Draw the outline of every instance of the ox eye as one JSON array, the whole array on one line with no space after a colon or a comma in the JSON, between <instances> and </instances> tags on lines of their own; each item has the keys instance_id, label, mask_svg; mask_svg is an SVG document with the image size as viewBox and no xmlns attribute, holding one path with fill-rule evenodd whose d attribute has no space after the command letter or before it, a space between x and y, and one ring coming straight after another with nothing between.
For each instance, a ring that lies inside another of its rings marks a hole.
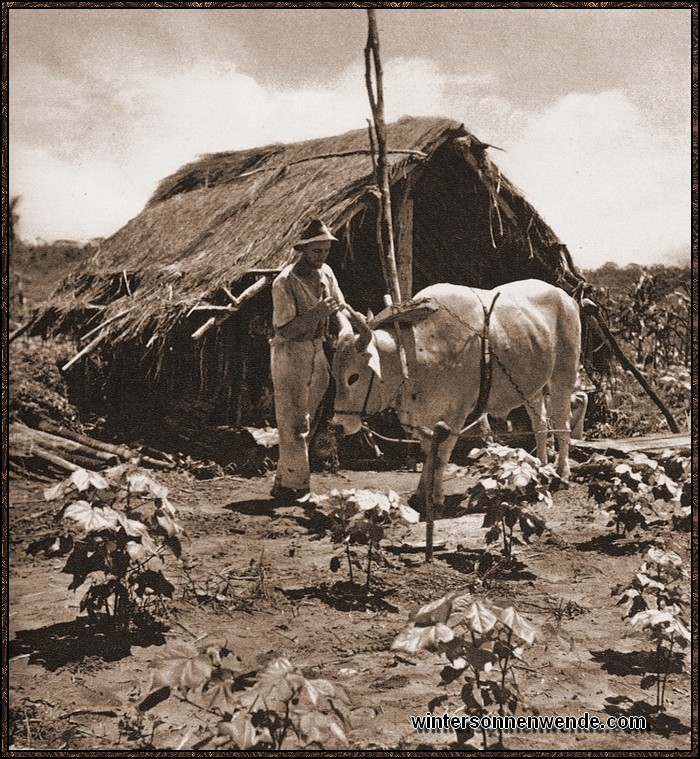
<instances>
[{"instance_id":1,"label":"ox eye","mask_svg":"<svg viewBox=\"0 0 700 759\"><path fill-rule=\"evenodd\" d=\"M359 378L359 374L357 373L353 373L348 377L347 382L348 386L352 386L355 382L357 382Z\"/></svg>"}]
</instances>

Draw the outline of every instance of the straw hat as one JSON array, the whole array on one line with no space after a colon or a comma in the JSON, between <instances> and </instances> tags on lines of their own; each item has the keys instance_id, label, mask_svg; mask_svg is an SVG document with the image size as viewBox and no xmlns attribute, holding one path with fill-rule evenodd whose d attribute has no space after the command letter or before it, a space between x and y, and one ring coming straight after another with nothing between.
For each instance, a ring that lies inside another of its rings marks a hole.
<instances>
[{"instance_id":1,"label":"straw hat","mask_svg":"<svg viewBox=\"0 0 700 759\"><path fill-rule=\"evenodd\" d=\"M315 219L309 223L303 231L299 240L294 245L295 249L310 243L327 240L332 241L337 241L337 239L321 219Z\"/></svg>"}]
</instances>

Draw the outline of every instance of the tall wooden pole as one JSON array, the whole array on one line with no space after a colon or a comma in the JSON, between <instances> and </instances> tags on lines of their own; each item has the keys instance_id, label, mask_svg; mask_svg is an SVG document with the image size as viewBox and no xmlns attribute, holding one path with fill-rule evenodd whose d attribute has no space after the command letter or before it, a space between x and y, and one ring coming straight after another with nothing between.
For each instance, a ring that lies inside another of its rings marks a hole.
<instances>
[{"instance_id":1,"label":"tall wooden pole","mask_svg":"<svg viewBox=\"0 0 700 759\"><path fill-rule=\"evenodd\" d=\"M376 165L377 181L381 195L381 233L382 253L386 262L387 284L393 303L397 304L401 301L394 245L389 173L387 154L386 132L384 116L383 73L381 63L375 9L367 9L368 17L368 36L365 51L366 75L366 84L374 123L377 151ZM374 83L372 79L372 70L374 74Z\"/></svg>"},{"instance_id":2,"label":"tall wooden pole","mask_svg":"<svg viewBox=\"0 0 700 759\"><path fill-rule=\"evenodd\" d=\"M383 81L383 72L380 59L378 34L374 9L367 9L368 17L368 36L365 51L365 80L373 118L376 141L376 152L375 171L380 194L380 230L378 236L380 255L384 263L383 267L392 304L400 303L401 295L395 254L386 137L384 114ZM395 325L403 375L408 378L408 371L406 353L403 345L400 324L396 320Z\"/></svg>"}]
</instances>

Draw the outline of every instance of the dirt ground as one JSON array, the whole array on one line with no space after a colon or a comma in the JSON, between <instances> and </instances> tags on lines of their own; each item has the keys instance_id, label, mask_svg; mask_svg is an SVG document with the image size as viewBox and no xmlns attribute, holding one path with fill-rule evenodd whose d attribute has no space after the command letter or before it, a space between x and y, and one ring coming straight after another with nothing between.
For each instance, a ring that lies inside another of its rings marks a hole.
<instances>
[{"instance_id":1,"label":"dirt ground","mask_svg":"<svg viewBox=\"0 0 700 759\"><path fill-rule=\"evenodd\" d=\"M389 650L395 637L406 625L410 609L453 591L471 591L475 599L503 606L514 605L539 633L517 673L522 696L521 714L582 715L648 714L654 693L641 689L640 680L652 665L650 640L627 623L610 590L618 583L631 580L649 545L664 545L690 560L689 534L671 529L668 504L658 502L659 519L635 541L616 540L607 526L608 515L587 499L583 483L555 493L544 536L518 549L521 571L481 582L473 567L484 546L481 516L453 509L437 521L435 563L427 565L418 544L424 539L424 523L412 527L412 538L386 550L388 565L377 569L375 591L365 599L347 594L346 565L334 574L328 569L334 549L328 538L316 538L308 511L298 505L278 507L268 498L272 474L250 479L229 476L201 481L183 472L153 476L167 487L186 534L184 562L166 561L165 575L177 586L164 635L142 640L99 641L77 617L83 589L68 591L69 576L60 572L66 559L27 556L27 543L51 532L54 504L43 501L44 483L18 479L10 482L9 674L10 742L15 749L142 749L146 735L155 748L191 748L203 734L196 713L171 698L150 710L138 726L130 716L149 688L149 664L164 641L226 640L237 670L252 671L273 652L287 657L308 674L342 684L351 697L348 734L351 749L448 749L456 744L454 733L417 734L410 725L409 715L424 715L444 692L457 692L458 685L440 686L440 673L447 660L427 651L411 656ZM504 743L510 750L682 751L691 749L691 686L689 674L675 673L668 688L667 717L655 720L647 732L523 733L508 736ZM343 470L312 476L315 492L355 487L394 490L407 498L420 476L413 471L366 472ZM470 482L452 469L445 482L448 496L467 492ZM224 574L233 579L218 601L212 587Z\"/></svg>"}]
</instances>

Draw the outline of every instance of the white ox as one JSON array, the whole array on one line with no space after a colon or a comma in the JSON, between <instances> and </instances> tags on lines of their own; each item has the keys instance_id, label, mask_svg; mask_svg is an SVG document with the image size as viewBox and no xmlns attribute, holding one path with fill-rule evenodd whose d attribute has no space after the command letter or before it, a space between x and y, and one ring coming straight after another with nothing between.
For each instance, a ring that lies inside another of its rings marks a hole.
<instances>
[{"instance_id":1,"label":"white ox","mask_svg":"<svg viewBox=\"0 0 700 759\"><path fill-rule=\"evenodd\" d=\"M371 329L358 313L351 320L359 335L346 330L339 335L333 366L336 388L334 422L348 435L359 431L362 418L388 408L395 409L404 428L420 440L426 456L430 448L430 438L423 433L443 420L455 434L462 428L469 413L475 408L479 394L481 369L481 340L487 311L499 292L489 322L492 375L491 384L484 412L504 419L512 409L525 405L537 440L537 454L542 463L547 463L547 430L552 427L558 446L557 473L564 479L569 479L570 406L580 360L581 334L578 304L561 289L539 280L514 281L490 291L450 284L435 284L414 295L414 300L427 298L439 307L430 316L410 327L402 327L402 340L407 358L408 378L404 379L394 327ZM433 496L435 504L443 504L442 476L458 437L454 434L439 446L436 457ZM426 490L425 466L414 499L423 504ZM548 411L553 423L548 426Z\"/></svg>"}]
</instances>

